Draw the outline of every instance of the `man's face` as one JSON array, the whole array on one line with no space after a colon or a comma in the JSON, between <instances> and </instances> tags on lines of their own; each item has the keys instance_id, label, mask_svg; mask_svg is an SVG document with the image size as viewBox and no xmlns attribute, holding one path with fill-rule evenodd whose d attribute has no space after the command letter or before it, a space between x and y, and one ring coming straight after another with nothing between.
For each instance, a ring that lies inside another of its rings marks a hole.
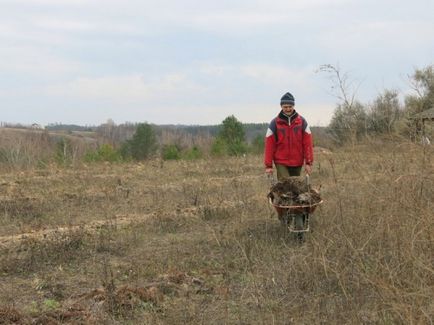
<instances>
[{"instance_id":1,"label":"man's face","mask_svg":"<svg viewBox=\"0 0 434 325\"><path fill-rule=\"evenodd\" d=\"M290 115L292 114L294 110L294 106L292 105L286 104L281 106L282 110L286 115Z\"/></svg>"}]
</instances>

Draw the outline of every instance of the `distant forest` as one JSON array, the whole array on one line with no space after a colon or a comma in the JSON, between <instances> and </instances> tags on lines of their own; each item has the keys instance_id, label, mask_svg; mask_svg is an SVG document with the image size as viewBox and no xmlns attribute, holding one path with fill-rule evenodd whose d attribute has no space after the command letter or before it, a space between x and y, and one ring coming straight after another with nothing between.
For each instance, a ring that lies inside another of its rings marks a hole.
<instances>
[{"instance_id":1,"label":"distant forest","mask_svg":"<svg viewBox=\"0 0 434 325\"><path fill-rule=\"evenodd\" d=\"M36 125L28 125L0 122L0 127L23 129L42 128L50 132L64 133L89 138L101 137L109 141L113 144L119 144L128 139L132 138L139 123L125 123L117 125L110 120L106 123L96 126L69 124L53 123L43 127ZM176 142L182 138L182 143L187 139L201 138L204 139L213 139L219 132L222 125L159 125L151 124L153 127L157 136L161 139L160 142L165 143ZM244 127L246 142L250 144L258 137L264 136L268 127L268 123L244 123ZM315 142L329 137L326 127L311 127Z\"/></svg>"},{"instance_id":2,"label":"distant forest","mask_svg":"<svg viewBox=\"0 0 434 325\"><path fill-rule=\"evenodd\" d=\"M186 134L193 136L206 135L212 137L216 136L220 129L221 125L153 125L158 135L164 132L162 131L176 132ZM83 126L71 124L50 124L44 128L50 131L83 132L95 132L100 133L102 129L106 129L110 126L107 124L103 124L99 126ZM243 124L246 136L246 141L250 143L254 139L258 136L264 136L268 127L268 123L245 123ZM127 124L113 125L112 128L123 128L130 129L132 132L126 132L125 138L129 138L135 132L133 131L138 123L125 123ZM312 127L312 133L319 134L325 133L325 127Z\"/></svg>"},{"instance_id":3,"label":"distant forest","mask_svg":"<svg viewBox=\"0 0 434 325\"><path fill-rule=\"evenodd\" d=\"M219 125L156 125L152 124L157 134L163 133L163 131L169 131L187 134L192 136L207 135L213 137L217 135L221 126ZM113 128L130 129L135 129L138 123L127 123L118 125L103 124L99 126L83 126L72 124L50 124L45 127L46 130L51 131L76 132L101 132L101 129ZM250 142L258 135L265 135L268 123L247 123L243 124L246 135L246 141ZM125 138L130 137L133 132L126 132Z\"/></svg>"}]
</instances>

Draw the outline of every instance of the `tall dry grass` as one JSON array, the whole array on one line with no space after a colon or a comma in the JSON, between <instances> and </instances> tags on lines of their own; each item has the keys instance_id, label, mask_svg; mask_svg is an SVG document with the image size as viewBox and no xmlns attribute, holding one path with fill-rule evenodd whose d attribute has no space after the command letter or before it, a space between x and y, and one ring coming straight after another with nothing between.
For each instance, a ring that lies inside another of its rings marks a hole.
<instances>
[{"instance_id":1,"label":"tall dry grass","mask_svg":"<svg viewBox=\"0 0 434 325\"><path fill-rule=\"evenodd\" d=\"M9 171L15 170L18 171L26 169L45 168L54 163L59 163L59 160L73 166L80 165L85 154L89 149L95 149L97 143L97 139L59 133L51 133L45 130L22 129L8 128L0 128L0 170ZM60 148L60 143L65 143L64 148Z\"/></svg>"},{"instance_id":2,"label":"tall dry grass","mask_svg":"<svg viewBox=\"0 0 434 325\"><path fill-rule=\"evenodd\" d=\"M311 230L304 245L299 245L281 226L266 199L269 183L263 174L262 157L254 156L208 160L167 162L162 166L157 160L144 164L94 165L77 169L1 173L2 185L0 195L2 225L0 271L3 275L0 285L0 317L18 318L23 322L47 320L63 323L218 324L431 324L434 316L434 217L433 213L434 185L433 149L406 142L371 141L329 151L316 151L316 163L311 180L314 186L321 184L324 202L311 218ZM27 232L26 240L10 239L11 235ZM56 300L55 308L47 309L47 299ZM57 233L47 232L47 228L63 227ZM22 294L18 297L13 293L18 285ZM30 230L39 230L41 237L30 234Z\"/></svg>"}]
</instances>

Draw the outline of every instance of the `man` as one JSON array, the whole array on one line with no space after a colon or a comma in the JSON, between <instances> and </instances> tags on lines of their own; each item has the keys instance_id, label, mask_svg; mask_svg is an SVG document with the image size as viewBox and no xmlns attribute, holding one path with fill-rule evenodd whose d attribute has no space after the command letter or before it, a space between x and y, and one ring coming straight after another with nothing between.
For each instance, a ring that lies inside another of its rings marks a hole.
<instances>
[{"instance_id":1,"label":"man","mask_svg":"<svg viewBox=\"0 0 434 325\"><path fill-rule=\"evenodd\" d=\"M300 176L301 170L304 164L306 173L310 174L312 170L313 158L313 152L312 137L310 129L306 120L294 110L295 102L293 95L288 92L280 99L281 110L277 117L272 120L266 133L264 162L265 166L265 170L267 174L273 174L273 161L276 168L278 181L280 181L291 176Z\"/></svg>"},{"instance_id":2,"label":"man","mask_svg":"<svg viewBox=\"0 0 434 325\"><path fill-rule=\"evenodd\" d=\"M272 120L266 133L264 161L266 174L272 175L273 171L273 161L276 168L278 181L281 181L292 176L300 176L301 170L304 164L306 174L312 173L313 154L312 135L309 127L305 119L294 110L295 102L293 95L288 92L280 99L281 110L277 117ZM300 230L304 228L305 214L297 214L295 217L295 227ZM285 209L276 207L279 219L286 226L289 221L284 216ZM303 234L298 232L297 237L301 242L303 239Z\"/></svg>"}]
</instances>

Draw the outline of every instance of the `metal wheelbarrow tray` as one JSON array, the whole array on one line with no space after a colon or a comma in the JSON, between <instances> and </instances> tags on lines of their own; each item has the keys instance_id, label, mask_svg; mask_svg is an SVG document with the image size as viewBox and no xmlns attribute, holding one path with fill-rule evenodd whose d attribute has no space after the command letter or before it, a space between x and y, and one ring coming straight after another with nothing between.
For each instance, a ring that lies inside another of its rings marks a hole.
<instances>
[{"instance_id":1,"label":"metal wheelbarrow tray","mask_svg":"<svg viewBox=\"0 0 434 325\"><path fill-rule=\"evenodd\" d=\"M276 210L280 211L284 222L290 232L299 233L307 232L310 230L309 223L309 215L313 213L319 205L320 205L325 201L321 200L318 202L310 204L304 205L280 205L274 204L273 200L269 196L269 203L274 206ZM303 213L305 217L303 226L301 229L295 225L295 220L294 216L298 215Z\"/></svg>"},{"instance_id":2,"label":"metal wheelbarrow tray","mask_svg":"<svg viewBox=\"0 0 434 325\"><path fill-rule=\"evenodd\" d=\"M273 200L269 197L269 203L275 207L278 208L284 209L288 209L291 213L295 214L296 213L308 213L310 214L314 212L318 206L324 202L325 201L321 199L321 201L315 203L304 205L289 205L291 206L284 205L280 205L274 204Z\"/></svg>"}]
</instances>

